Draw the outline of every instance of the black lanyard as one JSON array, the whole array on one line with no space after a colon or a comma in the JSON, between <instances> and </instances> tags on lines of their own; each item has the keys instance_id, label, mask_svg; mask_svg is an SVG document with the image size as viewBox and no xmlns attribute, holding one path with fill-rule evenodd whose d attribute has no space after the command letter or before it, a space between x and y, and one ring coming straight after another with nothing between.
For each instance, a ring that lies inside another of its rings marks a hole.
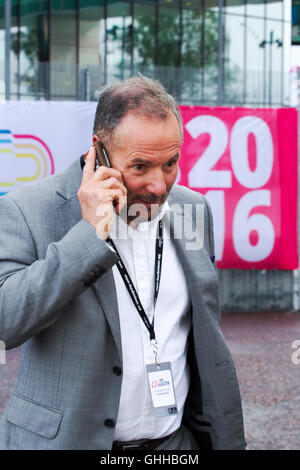
<instances>
[{"instance_id":1,"label":"black lanyard","mask_svg":"<svg viewBox=\"0 0 300 470\"><path fill-rule=\"evenodd\" d=\"M125 285L132 300L140 316L149 332L150 336L150 341L155 341L156 343L154 328L154 315L152 325L149 320L143 307L133 283L124 264L123 263L116 247L112 240L108 237L106 241L114 248L118 255L120 259L117 263L117 267L123 280ZM162 263L163 245L163 228L162 221L160 219L158 229L158 236L156 240L155 265L155 272L154 295L154 307L157 300L159 290L161 274Z\"/></svg>"}]
</instances>

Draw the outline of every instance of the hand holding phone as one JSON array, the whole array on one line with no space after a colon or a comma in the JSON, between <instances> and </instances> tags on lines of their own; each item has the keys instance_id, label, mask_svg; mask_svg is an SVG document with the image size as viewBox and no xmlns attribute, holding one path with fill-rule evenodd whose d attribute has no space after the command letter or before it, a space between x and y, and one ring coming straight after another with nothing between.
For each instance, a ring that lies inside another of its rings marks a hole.
<instances>
[{"instance_id":1,"label":"hand holding phone","mask_svg":"<svg viewBox=\"0 0 300 470\"><path fill-rule=\"evenodd\" d=\"M96 161L95 170L99 168L101 164L102 165L111 168L111 164L106 150L104 146L101 142L97 141L94 144L94 146L96 150Z\"/></svg>"},{"instance_id":2,"label":"hand holding phone","mask_svg":"<svg viewBox=\"0 0 300 470\"><path fill-rule=\"evenodd\" d=\"M88 221L96 230L99 236L105 240L108 236L112 229L114 224L114 212L119 213L122 208L127 202L127 190L124 185L121 172L111 167L107 153L103 145L97 143L97 149L96 151L96 143L90 149L87 155L82 177L81 185L77 193L81 208L82 217Z\"/></svg>"}]
</instances>

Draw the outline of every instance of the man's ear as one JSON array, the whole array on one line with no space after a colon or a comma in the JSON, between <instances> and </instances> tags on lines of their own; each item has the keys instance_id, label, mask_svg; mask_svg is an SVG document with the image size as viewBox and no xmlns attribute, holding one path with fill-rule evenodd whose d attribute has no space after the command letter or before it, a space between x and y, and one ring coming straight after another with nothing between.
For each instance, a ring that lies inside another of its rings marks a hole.
<instances>
[{"instance_id":1,"label":"man's ear","mask_svg":"<svg viewBox=\"0 0 300 470\"><path fill-rule=\"evenodd\" d=\"M92 138L93 144L98 141L100 141L99 137L95 134L94 134Z\"/></svg>"}]
</instances>

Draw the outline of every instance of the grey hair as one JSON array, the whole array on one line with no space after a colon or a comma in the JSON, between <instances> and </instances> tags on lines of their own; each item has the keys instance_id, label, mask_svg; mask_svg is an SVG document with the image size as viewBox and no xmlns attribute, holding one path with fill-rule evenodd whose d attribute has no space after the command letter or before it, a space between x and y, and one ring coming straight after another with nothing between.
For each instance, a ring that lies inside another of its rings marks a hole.
<instances>
[{"instance_id":1,"label":"grey hair","mask_svg":"<svg viewBox=\"0 0 300 470\"><path fill-rule=\"evenodd\" d=\"M161 83L157 81L139 74L139 76L129 78L123 82L118 82L105 88L101 93L98 102L94 122L93 133L99 136L102 141L111 141L114 131L117 126L130 110L137 114L159 120L166 120L170 111L174 114L179 124L181 141L183 137L183 127L180 112L173 97L169 95Z\"/></svg>"}]
</instances>

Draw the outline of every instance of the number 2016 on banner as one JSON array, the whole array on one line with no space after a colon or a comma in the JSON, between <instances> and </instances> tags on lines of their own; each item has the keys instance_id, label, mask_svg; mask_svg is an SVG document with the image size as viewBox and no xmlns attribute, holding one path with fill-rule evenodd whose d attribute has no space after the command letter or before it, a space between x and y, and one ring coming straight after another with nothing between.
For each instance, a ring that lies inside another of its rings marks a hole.
<instances>
[{"instance_id":1,"label":"number 2016 on banner","mask_svg":"<svg viewBox=\"0 0 300 470\"><path fill-rule=\"evenodd\" d=\"M258 116L245 115L225 123L223 119L213 115L199 115L185 121L185 140L183 150L183 162L180 168L179 184L185 184L189 187L204 193L211 206L214 219L214 225L216 252L216 261L224 260L224 246L226 246L226 257L230 256L230 252L236 258L249 263L259 262L267 258L272 252L275 242L275 225L273 205L277 196L272 193L272 186L268 185L276 175L274 171L274 144L271 131L267 122Z\"/></svg>"}]
</instances>

